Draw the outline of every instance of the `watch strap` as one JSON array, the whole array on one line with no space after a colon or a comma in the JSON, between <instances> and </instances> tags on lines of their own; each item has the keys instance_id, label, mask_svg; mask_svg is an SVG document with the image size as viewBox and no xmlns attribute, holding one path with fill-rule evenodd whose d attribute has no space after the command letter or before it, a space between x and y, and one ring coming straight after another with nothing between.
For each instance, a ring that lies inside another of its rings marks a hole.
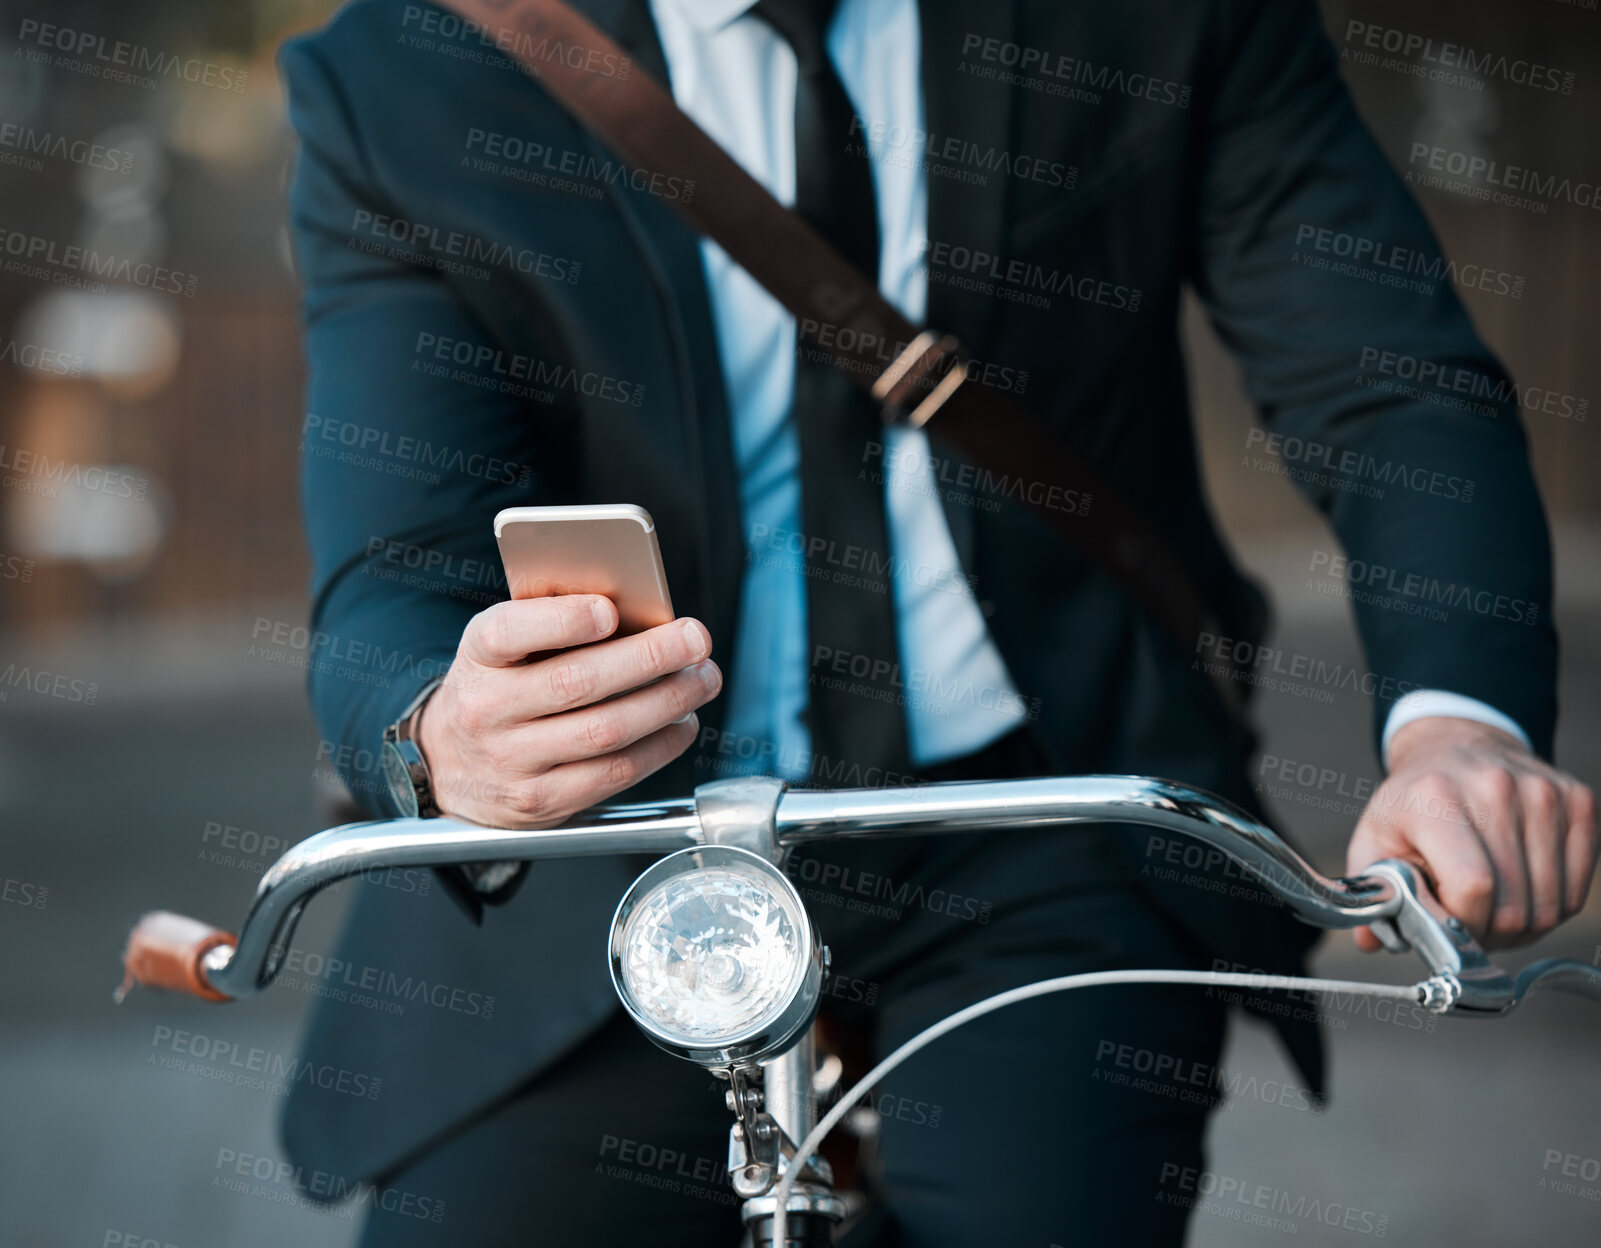
<instances>
[{"instance_id":1,"label":"watch strap","mask_svg":"<svg viewBox=\"0 0 1601 1248\"><path fill-rule=\"evenodd\" d=\"M406 745L411 748L403 753L407 762L407 771L416 801L418 816L425 818L437 817L441 813L433 791L431 775L426 758L416 737L417 722L426 703L443 683L443 677L437 677L426 683L403 711L398 719L385 730L385 740L397 746Z\"/></svg>"}]
</instances>

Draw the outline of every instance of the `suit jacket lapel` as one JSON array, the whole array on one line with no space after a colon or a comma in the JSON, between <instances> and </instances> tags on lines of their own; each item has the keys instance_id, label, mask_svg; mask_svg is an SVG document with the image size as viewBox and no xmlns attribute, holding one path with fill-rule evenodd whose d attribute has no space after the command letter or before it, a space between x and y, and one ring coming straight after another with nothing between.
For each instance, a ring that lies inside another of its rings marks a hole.
<instances>
[{"instance_id":1,"label":"suit jacket lapel","mask_svg":"<svg viewBox=\"0 0 1601 1248\"><path fill-rule=\"evenodd\" d=\"M646 261L646 271L658 294L680 362L679 388L698 491L706 505L702 572L711 600L708 624L720 645L732 646L745 559L739 506L738 471L734 456L729 411L698 235L660 198L610 188L609 193ZM665 58L646 0L571 0L573 6L610 34L634 61L633 72L645 72L665 86L670 82ZM719 726L723 699L716 700L700 712L703 723ZM586 130L585 143L600 160L615 159L600 141Z\"/></svg>"},{"instance_id":2,"label":"suit jacket lapel","mask_svg":"<svg viewBox=\"0 0 1601 1248\"><path fill-rule=\"evenodd\" d=\"M926 128L931 135L1010 150L1013 143L1013 89L996 81L973 76L962 67L964 42L971 33L1011 42L1015 25L1014 0L999 0L979 8L960 0L920 0L923 92ZM928 239L999 255L1004 245L1011 178L992 171L981 185L939 175L928 177ZM989 355L995 301L990 296L931 279L927 295L927 325L959 336L970 355L981 358ZM961 563L971 573L975 568L974 508L942 491L943 508Z\"/></svg>"}]
</instances>

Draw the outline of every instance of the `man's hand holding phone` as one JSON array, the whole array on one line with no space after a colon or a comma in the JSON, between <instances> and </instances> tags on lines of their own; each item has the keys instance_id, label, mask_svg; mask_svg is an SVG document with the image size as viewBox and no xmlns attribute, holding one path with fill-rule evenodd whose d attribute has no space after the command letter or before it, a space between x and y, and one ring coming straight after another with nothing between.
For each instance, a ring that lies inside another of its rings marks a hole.
<instances>
[{"instance_id":1,"label":"man's hand holding phone","mask_svg":"<svg viewBox=\"0 0 1601 1248\"><path fill-rule=\"evenodd\" d=\"M571 594L498 602L470 620L444 682L422 710L416 733L441 811L488 826L539 828L557 825L581 810L615 795L680 756L694 740L699 725L694 711L719 693L723 675L710 659L711 637L703 623L686 617L626 637L612 637L620 619L612 600L597 594Z\"/></svg>"}]
</instances>

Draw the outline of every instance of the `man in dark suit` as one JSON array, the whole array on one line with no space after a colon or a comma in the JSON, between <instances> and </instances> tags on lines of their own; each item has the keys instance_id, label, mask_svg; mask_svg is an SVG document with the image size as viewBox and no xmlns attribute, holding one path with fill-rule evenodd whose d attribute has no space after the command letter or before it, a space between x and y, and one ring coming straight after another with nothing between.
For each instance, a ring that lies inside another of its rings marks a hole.
<instances>
[{"instance_id":1,"label":"man in dark suit","mask_svg":"<svg viewBox=\"0 0 1601 1248\"><path fill-rule=\"evenodd\" d=\"M702 780L753 769L833 785L1096 771L1168 775L1251 805L1245 742L1193 671L1242 637L1180 646L1027 510L915 435L882 432L766 293L672 212L695 189L659 171L626 168L498 50L494 34L428 4L358 0L282 58L301 150L292 200L312 371L302 450L320 654L310 684L327 747L358 799L388 814L420 794L389 791L374 764L383 736L414 740L439 808L493 825L548 826L610 796L684 794ZM1319 471L1295 474L1342 542L1368 664L1408 697L1374 702L1387 778L1352 839L1350 868L1396 854L1426 863L1446 904L1492 944L1537 937L1582 905L1597 849L1591 793L1549 764L1556 708L1548 537L1513 403L1479 415L1353 384L1364 350L1390 351L1504 381L1454 295L1428 227L1352 110L1310 1L960 4L952 0L580 0L632 59L595 70L653 74L734 157L869 274L907 316L960 337L977 383L1008 391L1144 511L1217 601L1252 603L1211 522L1198 475L1177 326L1180 289L1190 283L1237 357L1269 431L1326 449ZM364 1243L616 1242L631 1229L684 1245L738 1236L721 1165L729 1119L704 1076L655 1052L621 1020L599 956L607 918L638 863L551 864L474 926L445 899L362 889L337 957L350 983L422 985L388 1006L348 992L318 1009L307 1054L384 1080L373 1101L297 1086L284 1130L300 1165L382 1183ZM1192 1194L1173 1178L1200 1169L1207 1101L1116 1088L1104 1056L1125 1046L1215 1071L1225 1021L1219 1002L1176 990L1049 999L971 1026L908 1065L879 1104L886 1231L908 1244L1178 1242ZM1096 830L831 848L791 862L836 957L826 1008L844 1035L880 1054L967 1001L1034 978L1115 965L1300 967L1310 935L1271 904L1160 878L1162 848ZM680 623L617 640L612 605L588 595L503 603L490 520L509 505L620 501L653 514ZM1430 489L1342 489L1366 465L1476 483L1472 505ZM1277 1018L1312 1091L1322 1079L1314 1027ZM832 678L871 661L892 674L879 689ZM1436 590L1459 605L1447 617L1403 608Z\"/></svg>"}]
</instances>

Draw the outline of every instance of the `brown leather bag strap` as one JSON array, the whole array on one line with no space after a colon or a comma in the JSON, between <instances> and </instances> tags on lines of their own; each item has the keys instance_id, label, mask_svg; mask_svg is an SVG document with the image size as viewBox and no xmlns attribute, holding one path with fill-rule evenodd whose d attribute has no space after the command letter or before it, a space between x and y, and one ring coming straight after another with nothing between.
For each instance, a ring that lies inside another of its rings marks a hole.
<instances>
[{"instance_id":1,"label":"brown leather bag strap","mask_svg":"<svg viewBox=\"0 0 1601 1248\"><path fill-rule=\"evenodd\" d=\"M987 477L986 485L1025 503L1072 547L1125 588L1186 654L1193 654L1203 634L1222 635L1221 621L1170 544L1147 518L1062 440L999 393L967 384L966 362L955 339L915 328L805 221L778 202L680 109L665 89L639 70L611 38L561 0L438 0L477 26L624 162L694 183L694 198L670 200L672 208L700 234L713 240L796 317L801 337L883 403L886 419L923 427ZM1246 686L1209 664L1205 669L1224 706L1236 720L1243 720ZM887 369L877 353L884 342L908 344Z\"/></svg>"}]
</instances>

